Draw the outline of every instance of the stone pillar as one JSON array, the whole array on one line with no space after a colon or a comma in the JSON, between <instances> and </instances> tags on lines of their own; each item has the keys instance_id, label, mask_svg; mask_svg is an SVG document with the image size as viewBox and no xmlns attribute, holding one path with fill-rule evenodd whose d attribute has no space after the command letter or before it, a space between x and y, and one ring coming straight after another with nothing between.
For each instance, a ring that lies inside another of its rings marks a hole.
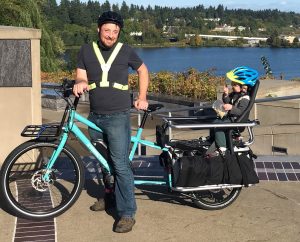
<instances>
[{"instance_id":1,"label":"stone pillar","mask_svg":"<svg viewBox=\"0 0 300 242\"><path fill-rule=\"evenodd\" d=\"M42 120L41 109L41 89L40 66L40 48L41 30L35 29L6 26L0 26L0 113L1 117L0 122L1 131L0 140L0 163L2 163L11 150L21 143L27 140L19 135L25 126L31 124L41 124Z\"/></svg>"}]
</instances>

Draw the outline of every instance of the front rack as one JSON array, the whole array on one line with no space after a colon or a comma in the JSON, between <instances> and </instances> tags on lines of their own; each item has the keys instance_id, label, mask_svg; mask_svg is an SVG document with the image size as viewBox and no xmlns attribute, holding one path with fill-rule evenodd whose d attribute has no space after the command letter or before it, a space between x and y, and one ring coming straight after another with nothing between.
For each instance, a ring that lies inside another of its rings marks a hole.
<instances>
[{"instance_id":1,"label":"front rack","mask_svg":"<svg viewBox=\"0 0 300 242\"><path fill-rule=\"evenodd\" d=\"M61 125L59 124L45 124L43 125L29 125L25 127L21 134L21 136L26 137L57 137L60 135L61 131Z\"/></svg>"}]
</instances>

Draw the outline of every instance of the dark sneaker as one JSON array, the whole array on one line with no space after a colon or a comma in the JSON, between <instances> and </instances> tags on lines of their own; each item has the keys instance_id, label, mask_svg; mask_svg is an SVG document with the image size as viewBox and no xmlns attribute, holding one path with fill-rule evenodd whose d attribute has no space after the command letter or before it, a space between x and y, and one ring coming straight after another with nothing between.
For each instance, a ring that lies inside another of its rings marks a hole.
<instances>
[{"instance_id":1,"label":"dark sneaker","mask_svg":"<svg viewBox=\"0 0 300 242\"><path fill-rule=\"evenodd\" d=\"M117 223L115 228L114 231L114 232L121 233L126 233L131 231L135 223L135 219L130 217L122 217Z\"/></svg>"},{"instance_id":2,"label":"dark sneaker","mask_svg":"<svg viewBox=\"0 0 300 242\"><path fill-rule=\"evenodd\" d=\"M90 210L95 211L102 211L110 209L115 207L116 206L114 193L107 193L109 194L105 194L105 197L100 199L97 201L91 206L90 205Z\"/></svg>"},{"instance_id":3,"label":"dark sneaker","mask_svg":"<svg viewBox=\"0 0 300 242\"><path fill-rule=\"evenodd\" d=\"M91 207L90 205L90 210L95 211L104 211L105 209L105 203L104 199L99 199L99 200L95 202Z\"/></svg>"}]
</instances>

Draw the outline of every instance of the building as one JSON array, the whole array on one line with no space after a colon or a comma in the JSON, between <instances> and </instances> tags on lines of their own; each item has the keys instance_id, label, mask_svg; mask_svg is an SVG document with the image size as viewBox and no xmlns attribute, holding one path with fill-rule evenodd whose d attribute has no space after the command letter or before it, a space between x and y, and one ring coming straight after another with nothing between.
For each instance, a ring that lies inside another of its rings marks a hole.
<instances>
[{"instance_id":1,"label":"building","mask_svg":"<svg viewBox=\"0 0 300 242\"><path fill-rule=\"evenodd\" d=\"M297 36L285 35L280 35L280 39L285 40L289 43L292 44L290 43L294 43L293 42L296 37Z\"/></svg>"},{"instance_id":2,"label":"building","mask_svg":"<svg viewBox=\"0 0 300 242\"><path fill-rule=\"evenodd\" d=\"M266 42L267 40L267 38L261 37L253 37L235 36L217 35L207 35L199 34L199 38L200 37L204 39L225 39L229 41L235 41L239 39L243 39L247 41L248 43L252 45L257 44L261 41ZM195 37L195 34L185 34L185 38Z\"/></svg>"}]
</instances>

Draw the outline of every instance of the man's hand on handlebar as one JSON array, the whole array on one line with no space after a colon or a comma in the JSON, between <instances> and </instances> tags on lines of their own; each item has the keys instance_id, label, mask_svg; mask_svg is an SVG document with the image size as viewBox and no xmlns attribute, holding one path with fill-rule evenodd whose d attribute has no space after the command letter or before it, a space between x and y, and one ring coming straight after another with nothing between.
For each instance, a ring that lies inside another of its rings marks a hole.
<instances>
[{"instance_id":1,"label":"man's hand on handlebar","mask_svg":"<svg viewBox=\"0 0 300 242\"><path fill-rule=\"evenodd\" d=\"M134 105L136 109L141 110L147 110L148 106L149 105L147 100L146 99L142 99L138 98L138 99L134 101Z\"/></svg>"},{"instance_id":2,"label":"man's hand on handlebar","mask_svg":"<svg viewBox=\"0 0 300 242\"><path fill-rule=\"evenodd\" d=\"M80 81L76 81L76 82L73 88L73 94L77 97L78 97L84 93L85 92L89 91L89 87L87 82L82 80Z\"/></svg>"}]
</instances>

